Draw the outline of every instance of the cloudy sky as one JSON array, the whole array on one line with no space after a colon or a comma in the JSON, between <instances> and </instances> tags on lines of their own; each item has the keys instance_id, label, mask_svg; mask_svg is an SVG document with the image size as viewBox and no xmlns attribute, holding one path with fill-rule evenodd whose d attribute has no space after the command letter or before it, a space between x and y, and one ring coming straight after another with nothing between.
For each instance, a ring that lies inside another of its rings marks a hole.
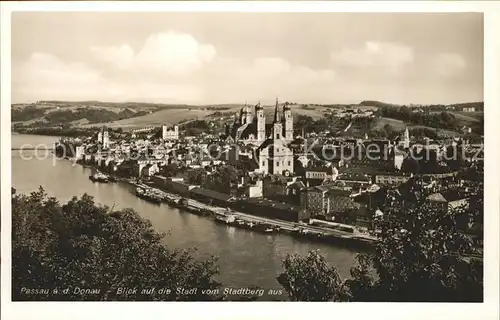
<instances>
[{"instance_id":1,"label":"cloudy sky","mask_svg":"<svg viewBox=\"0 0 500 320\"><path fill-rule=\"evenodd\" d=\"M12 13L12 102L17 103L51 99L65 100L137 101L200 104L213 103L272 102L277 96L284 100L308 103L355 103L365 100L379 100L394 103L451 103L483 100L483 20L481 14L469 13L434 14L422 13L387 14L373 13L88 13L18 13Z\"/></svg>"}]
</instances>

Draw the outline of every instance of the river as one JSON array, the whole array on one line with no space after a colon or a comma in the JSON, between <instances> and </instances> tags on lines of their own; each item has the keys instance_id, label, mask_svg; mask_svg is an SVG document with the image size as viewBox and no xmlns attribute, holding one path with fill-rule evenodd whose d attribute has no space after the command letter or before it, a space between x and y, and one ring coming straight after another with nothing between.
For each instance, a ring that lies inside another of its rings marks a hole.
<instances>
[{"instance_id":1,"label":"river","mask_svg":"<svg viewBox=\"0 0 500 320\"><path fill-rule=\"evenodd\" d=\"M311 242L307 240L294 238L284 234L272 235L261 234L246 230L218 224L210 220L165 205L154 205L136 197L131 186L120 183L100 184L91 182L88 178L91 170L66 160L56 160L50 152L37 152L37 158L34 151L13 151L11 156L12 162L12 185L19 193L30 193L42 185L48 195L55 197L61 202L67 201L74 196L80 196L86 193L94 197L96 202L118 209L132 208L145 218L150 220L156 231L168 233L165 239L166 245L172 248L196 248L195 257L202 259L214 255L219 257L220 274L217 279L226 287L238 288L242 287L257 286L267 289L281 288L275 278L282 270L282 261L288 253L307 254L310 250L319 249L321 254L335 267L343 278L348 277L350 268L355 264L355 252L325 244ZM52 147L57 138L47 136L12 134L12 148L19 148L25 144L37 145L42 144Z\"/></svg>"}]
</instances>

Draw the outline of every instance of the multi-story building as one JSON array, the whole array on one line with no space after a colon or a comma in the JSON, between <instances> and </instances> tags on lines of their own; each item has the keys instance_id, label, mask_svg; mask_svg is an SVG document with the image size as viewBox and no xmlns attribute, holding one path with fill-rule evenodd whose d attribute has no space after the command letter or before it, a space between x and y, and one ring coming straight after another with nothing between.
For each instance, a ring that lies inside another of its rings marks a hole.
<instances>
[{"instance_id":1,"label":"multi-story building","mask_svg":"<svg viewBox=\"0 0 500 320\"><path fill-rule=\"evenodd\" d=\"M174 125L173 127L169 127L166 125L162 125L162 138L165 142L166 139L167 141L172 140L178 140L179 138L179 129L178 125Z\"/></svg>"},{"instance_id":2,"label":"multi-story building","mask_svg":"<svg viewBox=\"0 0 500 320\"><path fill-rule=\"evenodd\" d=\"M382 185L399 185L404 183L408 181L412 176L413 175L393 174L387 173L389 174L379 174L375 175L375 184Z\"/></svg>"},{"instance_id":3,"label":"multi-story building","mask_svg":"<svg viewBox=\"0 0 500 320\"><path fill-rule=\"evenodd\" d=\"M469 197L461 193L456 190L448 190L432 194L427 197L426 200L433 204L436 207L448 213L452 213L453 211L461 208L466 209L469 204Z\"/></svg>"},{"instance_id":4,"label":"multi-story building","mask_svg":"<svg viewBox=\"0 0 500 320\"><path fill-rule=\"evenodd\" d=\"M312 186L316 185L321 184L327 180L335 181L339 175L338 171L339 170L332 165L330 166L325 166L310 168L305 168L305 179L307 186Z\"/></svg>"},{"instance_id":5,"label":"multi-story building","mask_svg":"<svg viewBox=\"0 0 500 320\"><path fill-rule=\"evenodd\" d=\"M330 188L331 187L320 185L322 186L317 186L308 188L301 193L300 201L301 205L308 213L312 217L320 215L327 216L337 213L341 213L346 210L346 208L356 207L356 205L350 196L349 198L350 192L345 190Z\"/></svg>"}]
</instances>

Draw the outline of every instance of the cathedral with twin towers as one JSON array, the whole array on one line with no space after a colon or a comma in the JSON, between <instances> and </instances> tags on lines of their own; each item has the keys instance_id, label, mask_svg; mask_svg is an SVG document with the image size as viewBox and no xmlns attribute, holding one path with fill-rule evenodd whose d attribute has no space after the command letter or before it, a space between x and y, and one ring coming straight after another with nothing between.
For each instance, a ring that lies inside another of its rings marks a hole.
<instances>
[{"instance_id":1,"label":"cathedral with twin towers","mask_svg":"<svg viewBox=\"0 0 500 320\"><path fill-rule=\"evenodd\" d=\"M235 143L256 147L256 159L260 172L268 174L280 174L293 173L293 151L287 146L294 139L293 118L291 109L289 103L284 103L281 107L277 98L276 100L272 122L266 122L266 117L264 113L264 108L259 103L252 108L246 104L235 117L234 122L231 126L226 128L226 133L227 139Z\"/></svg>"},{"instance_id":2,"label":"cathedral with twin towers","mask_svg":"<svg viewBox=\"0 0 500 320\"><path fill-rule=\"evenodd\" d=\"M291 109L289 103L284 103L281 109L277 98L272 123L266 122L266 117L264 113L264 108L259 103L252 108L246 104L235 117L232 127L227 129L227 136L231 137L236 142L241 142L245 144L254 144L258 145L267 139L273 137L284 140L287 144L293 140L293 118Z\"/></svg>"}]
</instances>

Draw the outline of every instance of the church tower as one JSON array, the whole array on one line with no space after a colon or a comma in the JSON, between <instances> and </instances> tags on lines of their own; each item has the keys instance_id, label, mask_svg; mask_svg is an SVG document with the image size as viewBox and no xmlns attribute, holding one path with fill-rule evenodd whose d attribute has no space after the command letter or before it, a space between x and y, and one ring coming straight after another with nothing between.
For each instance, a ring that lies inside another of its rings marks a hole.
<instances>
[{"instance_id":1,"label":"church tower","mask_svg":"<svg viewBox=\"0 0 500 320\"><path fill-rule=\"evenodd\" d=\"M293 119L291 111L291 109L288 103L285 103L283 108L284 122L284 132L285 140L290 143L293 139Z\"/></svg>"},{"instance_id":2,"label":"church tower","mask_svg":"<svg viewBox=\"0 0 500 320\"><path fill-rule=\"evenodd\" d=\"M257 140L261 142L265 140L266 136L265 135L266 130L265 125L265 120L264 111L262 107L259 102L255 107L255 114L257 122Z\"/></svg>"},{"instance_id":3,"label":"church tower","mask_svg":"<svg viewBox=\"0 0 500 320\"><path fill-rule=\"evenodd\" d=\"M109 147L110 142L109 137L109 133L107 129L108 128L103 129L103 134L102 143L103 149L108 149Z\"/></svg>"},{"instance_id":4,"label":"church tower","mask_svg":"<svg viewBox=\"0 0 500 320\"><path fill-rule=\"evenodd\" d=\"M246 119L246 123L248 124L252 123L253 119L253 116L252 111L250 107L251 106L246 105L246 102L245 104Z\"/></svg>"},{"instance_id":5,"label":"church tower","mask_svg":"<svg viewBox=\"0 0 500 320\"><path fill-rule=\"evenodd\" d=\"M247 113L246 104L240 111L240 124L242 125L246 124L247 117Z\"/></svg>"},{"instance_id":6,"label":"church tower","mask_svg":"<svg viewBox=\"0 0 500 320\"><path fill-rule=\"evenodd\" d=\"M406 127L403 136L402 143L404 148L409 148L410 146L410 139L408 127Z\"/></svg>"},{"instance_id":7,"label":"church tower","mask_svg":"<svg viewBox=\"0 0 500 320\"><path fill-rule=\"evenodd\" d=\"M100 128L102 129L98 132L97 141L97 142L102 144L103 138L103 133L104 129L103 131L104 128Z\"/></svg>"},{"instance_id":8,"label":"church tower","mask_svg":"<svg viewBox=\"0 0 500 320\"><path fill-rule=\"evenodd\" d=\"M275 108L273 123L273 138L274 140L278 140L283 138L283 129L280 116L279 113L279 103L277 98Z\"/></svg>"}]
</instances>

